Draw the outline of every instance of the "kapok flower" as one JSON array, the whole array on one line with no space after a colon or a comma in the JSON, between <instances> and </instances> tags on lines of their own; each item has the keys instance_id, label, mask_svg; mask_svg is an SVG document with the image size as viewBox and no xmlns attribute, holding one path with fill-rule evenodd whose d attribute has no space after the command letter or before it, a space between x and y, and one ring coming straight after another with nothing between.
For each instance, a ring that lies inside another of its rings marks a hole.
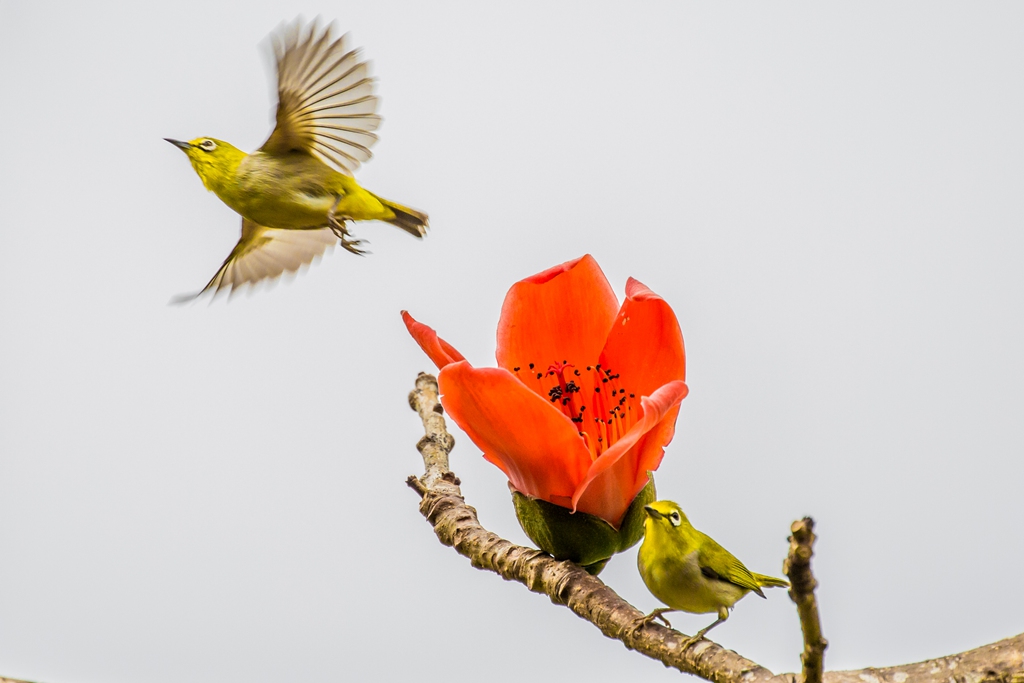
<instances>
[{"instance_id":1,"label":"kapok flower","mask_svg":"<svg viewBox=\"0 0 1024 683\"><path fill-rule=\"evenodd\" d=\"M497 331L497 368L477 368L427 326L402 313L409 332L438 368L442 406L491 461L507 475L513 488L527 496L599 517L618 529L630 504L649 481L648 471L656 470L673 435L680 401L686 396L684 342L673 310L663 299L631 277L626 284L626 298L620 307L606 278L593 257L586 255L515 283L505 298Z\"/></svg>"}]
</instances>

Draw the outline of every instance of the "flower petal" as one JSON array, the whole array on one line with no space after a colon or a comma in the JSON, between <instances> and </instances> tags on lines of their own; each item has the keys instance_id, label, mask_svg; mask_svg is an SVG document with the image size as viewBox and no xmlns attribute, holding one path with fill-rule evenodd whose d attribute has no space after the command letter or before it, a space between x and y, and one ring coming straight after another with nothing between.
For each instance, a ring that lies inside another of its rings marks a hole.
<instances>
[{"instance_id":1,"label":"flower petal","mask_svg":"<svg viewBox=\"0 0 1024 683\"><path fill-rule=\"evenodd\" d=\"M678 321L671 307L659 296L631 277L626 286L627 297L617 315L601 354L599 363L619 374L626 391L642 396L650 396L658 388L674 380L685 380L685 349Z\"/></svg>"},{"instance_id":2,"label":"flower petal","mask_svg":"<svg viewBox=\"0 0 1024 683\"><path fill-rule=\"evenodd\" d=\"M408 312L403 310L401 314L408 331L421 348L435 364L439 370L449 364L466 360L461 353L441 338L437 334L432 328L415 320Z\"/></svg>"},{"instance_id":3,"label":"flower petal","mask_svg":"<svg viewBox=\"0 0 1024 683\"><path fill-rule=\"evenodd\" d=\"M563 361L581 366L596 363L618 308L615 294L597 263L589 254L578 259L565 263L523 280L512 286L505 298L498 327L496 356L499 367L509 370L535 363L538 371L545 371L550 364Z\"/></svg>"},{"instance_id":4,"label":"flower petal","mask_svg":"<svg viewBox=\"0 0 1024 683\"><path fill-rule=\"evenodd\" d=\"M573 508L599 516L617 526L632 500L644 485L637 486L636 470L641 464L641 455L647 462L657 466L666 443L659 440L666 438L670 440L673 433L679 404L689 391L684 381L674 380L660 387L650 395L641 397L643 416L632 428L592 463L587 474L575 492L572 501ZM671 425L671 430L662 426L663 421ZM649 442L643 438L652 432ZM644 471L655 467L646 465ZM633 448L639 444L642 448Z\"/></svg>"},{"instance_id":5,"label":"flower petal","mask_svg":"<svg viewBox=\"0 0 1024 683\"><path fill-rule=\"evenodd\" d=\"M589 452L571 420L504 369L494 368L475 368L465 361L444 366L438 377L443 407L483 452L486 459L504 470L514 488L525 494L567 507L577 485L586 474L591 463Z\"/></svg>"},{"instance_id":6,"label":"flower petal","mask_svg":"<svg viewBox=\"0 0 1024 683\"><path fill-rule=\"evenodd\" d=\"M618 527L622 519L615 520L618 508L622 503L616 501L626 501L626 510L629 505L649 481L648 472L657 470L665 454L665 448L672 440L680 405L678 404L668 410L656 426L640 438L632 448L616 462L595 478L581 498L579 506L579 510L586 510L591 506L597 505L607 509L611 522Z\"/></svg>"}]
</instances>

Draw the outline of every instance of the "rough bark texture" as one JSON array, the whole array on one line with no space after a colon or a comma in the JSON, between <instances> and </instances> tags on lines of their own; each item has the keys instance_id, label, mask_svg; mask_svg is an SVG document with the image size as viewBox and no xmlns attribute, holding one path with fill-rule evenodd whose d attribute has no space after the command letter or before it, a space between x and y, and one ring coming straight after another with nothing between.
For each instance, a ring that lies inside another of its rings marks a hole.
<instances>
[{"instance_id":1,"label":"rough bark texture","mask_svg":"<svg viewBox=\"0 0 1024 683\"><path fill-rule=\"evenodd\" d=\"M790 548L788 556L784 564L784 571L789 578L791 585L790 596L797 606L804 643L804 650L801 656L804 683L821 683L823 675L823 656L828 644L823 635L814 591L818 584L811 571L810 562L813 555L813 545L816 539L813 531L814 521L807 516L804 519L793 523L791 527Z\"/></svg>"},{"instance_id":2,"label":"rough bark texture","mask_svg":"<svg viewBox=\"0 0 1024 683\"><path fill-rule=\"evenodd\" d=\"M409 397L410 406L420 414L427 435L417 444L427 471L420 477L410 476L407 482L421 497L420 512L433 527L439 540L470 560L473 567L493 572L510 581L520 582L531 591L547 595L553 603L564 605L580 617L594 624L605 636L622 641L625 646L669 666L716 683L796 683L801 677L796 674L774 674L765 668L706 639L684 650L679 648L687 636L654 623L631 632L630 626L643 615L597 578L570 562L559 562L539 550L518 546L481 527L474 509L462 498L459 479L448 468L448 456L455 442L446 429L435 377L421 372ZM966 652L921 663L884 668L824 673L823 683L1024 683L1024 634ZM788 569L794 571L794 599L799 605L806 594L814 603L813 590L816 584L810 569L810 546L813 542L812 525L808 519L794 524L791 551ZM821 655L825 646L814 604L813 620L800 614L805 635L804 676L810 681L809 667L821 672Z\"/></svg>"}]
</instances>

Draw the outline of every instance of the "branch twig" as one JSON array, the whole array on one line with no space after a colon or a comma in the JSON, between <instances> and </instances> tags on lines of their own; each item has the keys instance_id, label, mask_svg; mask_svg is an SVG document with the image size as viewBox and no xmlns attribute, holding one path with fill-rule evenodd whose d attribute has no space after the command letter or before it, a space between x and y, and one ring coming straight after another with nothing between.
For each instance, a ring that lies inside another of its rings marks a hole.
<instances>
[{"instance_id":1,"label":"branch twig","mask_svg":"<svg viewBox=\"0 0 1024 683\"><path fill-rule=\"evenodd\" d=\"M816 599L814 591L818 584L810 568L810 561L813 555L813 547L816 537L813 532L814 522L809 516L791 525L790 547L788 556L784 564L784 571L789 578L791 585L790 596L797 606L804 643L804 649L801 655L803 683L822 683L823 671L823 656L828 644L823 636Z\"/></svg>"}]
</instances>

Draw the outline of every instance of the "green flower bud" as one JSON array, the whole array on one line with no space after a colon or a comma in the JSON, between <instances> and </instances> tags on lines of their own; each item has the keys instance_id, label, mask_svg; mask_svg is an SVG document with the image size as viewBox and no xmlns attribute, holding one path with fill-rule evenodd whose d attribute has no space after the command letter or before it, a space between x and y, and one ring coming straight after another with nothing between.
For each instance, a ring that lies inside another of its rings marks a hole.
<instances>
[{"instance_id":1,"label":"green flower bud","mask_svg":"<svg viewBox=\"0 0 1024 683\"><path fill-rule=\"evenodd\" d=\"M653 474L649 473L649 482L634 499L623 518L618 529L602 518L578 511L574 513L568 509L540 499L532 498L512 489L513 502L520 525L529 538L542 550L558 560L570 560L580 565L592 575L597 575L612 556L633 546L644 536L644 506L656 501L656 495Z\"/></svg>"}]
</instances>

